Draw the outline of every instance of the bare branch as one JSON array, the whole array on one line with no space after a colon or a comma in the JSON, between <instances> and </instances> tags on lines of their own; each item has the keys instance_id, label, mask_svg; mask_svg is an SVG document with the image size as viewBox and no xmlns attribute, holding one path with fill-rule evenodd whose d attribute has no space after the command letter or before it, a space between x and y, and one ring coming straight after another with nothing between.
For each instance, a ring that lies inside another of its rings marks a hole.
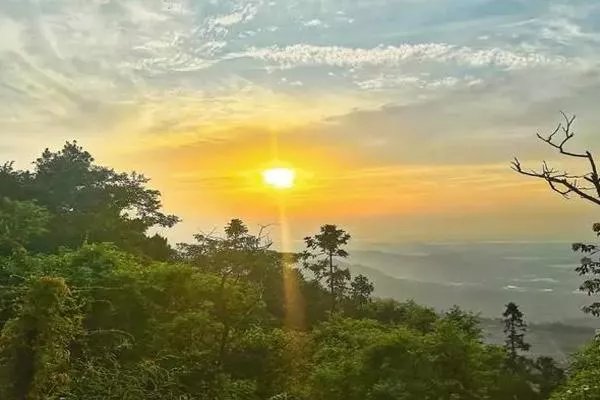
<instances>
[{"instance_id":1,"label":"bare branch","mask_svg":"<svg viewBox=\"0 0 600 400\"><path fill-rule=\"evenodd\" d=\"M553 181L548 181L550 187L556 192L562 195L563 197L568 198L569 198L568 195L574 190L569 189L565 189L563 190L559 189Z\"/></svg>"},{"instance_id":2,"label":"bare branch","mask_svg":"<svg viewBox=\"0 0 600 400\"><path fill-rule=\"evenodd\" d=\"M541 140L554 148L558 149L561 154L573 157L582 158L588 158L587 154L583 153L573 153L565 150L564 147L570 139L571 139L576 135L572 131L572 126L575 120L576 116L569 118L562 112L561 112L565 120L564 125L561 122L554 131L549 136L545 137L538 133L537 137ZM555 135L561 131L565 134L564 138L558 144L554 140Z\"/></svg>"},{"instance_id":3,"label":"bare branch","mask_svg":"<svg viewBox=\"0 0 600 400\"><path fill-rule=\"evenodd\" d=\"M565 146L575 135L572 129L576 116L569 117L563 112L561 112L565 122L560 123L552 133L545 137L538 133L537 136L540 140L558 150L560 154L571 157L587 159L591 172L581 175L573 175L566 172L560 172L553 168L549 167L545 160L542 163L542 167L541 171L531 170L525 170L517 157L511 164L511 168L520 174L545 180L552 190L567 198L573 193L595 204L600 205L600 180L596 162L592 154L588 150L584 153L576 153L565 150ZM580 179L592 184L592 186L583 186L579 184ZM565 135L559 142L555 136L561 132Z\"/></svg>"},{"instance_id":4,"label":"bare branch","mask_svg":"<svg viewBox=\"0 0 600 400\"><path fill-rule=\"evenodd\" d=\"M270 236L268 229L273 226L275 226L278 224L272 223L271 224L261 225L259 225L259 230L256 236L258 245L264 249L268 248L272 246L273 242Z\"/></svg>"}]
</instances>

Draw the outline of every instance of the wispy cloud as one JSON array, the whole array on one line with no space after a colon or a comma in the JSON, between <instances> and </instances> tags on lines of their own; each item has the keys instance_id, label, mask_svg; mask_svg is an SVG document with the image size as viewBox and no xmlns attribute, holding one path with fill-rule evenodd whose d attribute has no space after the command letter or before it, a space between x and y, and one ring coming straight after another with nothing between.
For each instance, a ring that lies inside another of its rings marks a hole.
<instances>
[{"instance_id":1,"label":"wispy cloud","mask_svg":"<svg viewBox=\"0 0 600 400\"><path fill-rule=\"evenodd\" d=\"M397 88L410 88L422 90L426 90L455 87L460 84L465 84L469 86L474 86L482 83L482 80L469 76L461 79L454 77L447 77L439 79L427 79L421 76L407 75L388 73L382 73L377 76L368 78L362 81L358 81L357 84L361 89L370 90Z\"/></svg>"},{"instance_id":2,"label":"wispy cloud","mask_svg":"<svg viewBox=\"0 0 600 400\"><path fill-rule=\"evenodd\" d=\"M299 66L312 66L325 65L339 67L350 67L373 66L394 67L409 62L423 62L448 63L470 67L483 67L490 66L511 69L517 69L544 66L566 66L570 61L563 56L547 55L531 52L518 52L496 48L476 50L469 47L460 47L444 43L425 43L423 44L408 44L397 46L378 47L369 49L341 47L337 46L318 46L306 44L300 44L281 48L277 46L266 48L252 48L240 55L276 63L289 68Z\"/></svg>"},{"instance_id":3,"label":"wispy cloud","mask_svg":"<svg viewBox=\"0 0 600 400\"><path fill-rule=\"evenodd\" d=\"M228 27L244 22L249 22L255 17L258 12L257 6L253 4L245 4L240 10L232 12L233 13L223 15L219 15L209 18L209 25Z\"/></svg>"}]
</instances>

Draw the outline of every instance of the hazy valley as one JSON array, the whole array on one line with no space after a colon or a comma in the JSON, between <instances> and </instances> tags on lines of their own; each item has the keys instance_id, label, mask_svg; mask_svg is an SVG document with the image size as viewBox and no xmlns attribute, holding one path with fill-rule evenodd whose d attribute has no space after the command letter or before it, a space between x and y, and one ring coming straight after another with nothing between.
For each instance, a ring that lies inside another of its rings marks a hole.
<instances>
[{"instance_id":1,"label":"hazy valley","mask_svg":"<svg viewBox=\"0 0 600 400\"><path fill-rule=\"evenodd\" d=\"M440 312L454 304L481 314L483 327L490 342L501 343L504 339L500 317L505 305L512 300L520 305L530 325L528 337L532 345L532 352L550 355L558 359L563 359L592 337L595 329L600 327L597 319L584 314L580 309L591 300L578 290L581 280L574 271L581 256L573 252L569 243L449 243L445 244L380 245L371 250L353 251L348 262L352 272L364 274L375 283L375 295L400 300L412 299L421 304L433 307Z\"/></svg>"}]
</instances>

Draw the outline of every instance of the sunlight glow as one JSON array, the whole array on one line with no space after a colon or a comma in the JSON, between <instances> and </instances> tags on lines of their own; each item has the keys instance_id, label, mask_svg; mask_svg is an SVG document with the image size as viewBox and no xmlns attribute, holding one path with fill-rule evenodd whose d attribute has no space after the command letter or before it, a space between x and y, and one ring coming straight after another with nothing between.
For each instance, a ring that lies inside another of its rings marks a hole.
<instances>
[{"instance_id":1,"label":"sunlight glow","mask_svg":"<svg viewBox=\"0 0 600 400\"><path fill-rule=\"evenodd\" d=\"M294 186L296 175L295 170L288 168L283 168L273 168L265 170L262 174L264 183L274 188L279 189L288 189Z\"/></svg>"}]
</instances>

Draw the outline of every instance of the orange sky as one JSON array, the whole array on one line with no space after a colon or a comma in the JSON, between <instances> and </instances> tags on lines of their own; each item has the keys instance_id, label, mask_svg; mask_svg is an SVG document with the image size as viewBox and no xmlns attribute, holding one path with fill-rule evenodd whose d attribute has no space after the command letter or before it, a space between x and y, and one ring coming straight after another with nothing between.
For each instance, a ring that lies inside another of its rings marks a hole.
<instances>
[{"instance_id":1,"label":"orange sky","mask_svg":"<svg viewBox=\"0 0 600 400\"><path fill-rule=\"evenodd\" d=\"M131 150L105 148L104 157L119 168L143 171L153 179L152 184L163 191L166 208L182 216L185 221L170 234L177 240L185 240L194 232L222 226L231 218L240 217L252 225L278 223L281 206L285 209L293 238L298 239L314 230L322 223L337 223L352 229L357 237L394 241L417 240L467 240L574 239L579 235L588 235L592 208L579 200L567 201L552 193L543 183L520 176L510 170L509 163L459 163L431 164L408 162L381 162L376 153L342 142L334 146L327 141L305 141L291 133L267 127L254 126L250 128L237 128L220 139L212 139L172 146L158 146ZM293 167L297 173L296 187L282 191L268 187L261 181L261 171L274 165Z\"/></svg>"}]
</instances>

